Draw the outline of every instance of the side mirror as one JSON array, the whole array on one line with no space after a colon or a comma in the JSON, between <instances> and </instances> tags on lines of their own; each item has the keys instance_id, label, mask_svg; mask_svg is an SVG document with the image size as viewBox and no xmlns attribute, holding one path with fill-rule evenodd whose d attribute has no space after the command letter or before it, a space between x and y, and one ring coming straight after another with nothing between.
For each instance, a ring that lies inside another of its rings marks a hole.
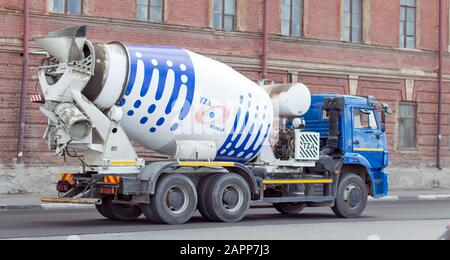
<instances>
[{"instance_id":1,"label":"side mirror","mask_svg":"<svg viewBox=\"0 0 450 260\"><path fill-rule=\"evenodd\" d=\"M393 114L393 111L388 104L384 103L382 105L381 116L382 114L382 124L381 122L382 127L382 131L385 132L386 132L386 115L390 115Z\"/></svg>"},{"instance_id":2,"label":"side mirror","mask_svg":"<svg viewBox=\"0 0 450 260\"><path fill-rule=\"evenodd\" d=\"M390 115L393 114L393 111L388 104L384 103L382 104L382 108L385 113Z\"/></svg>"}]
</instances>

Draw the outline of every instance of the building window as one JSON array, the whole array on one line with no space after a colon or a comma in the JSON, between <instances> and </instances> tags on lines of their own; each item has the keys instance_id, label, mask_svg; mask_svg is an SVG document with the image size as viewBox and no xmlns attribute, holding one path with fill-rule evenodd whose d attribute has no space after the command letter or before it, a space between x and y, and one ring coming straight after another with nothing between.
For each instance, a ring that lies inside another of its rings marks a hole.
<instances>
[{"instance_id":1,"label":"building window","mask_svg":"<svg viewBox=\"0 0 450 260\"><path fill-rule=\"evenodd\" d=\"M363 0L344 0L344 6L343 39L345 42L356 43L362 43L362 4Z\"/></svg>"},{"instance_id":2,"label":"building window","mask_svg":"<svg viewBox=\"0 0 450 260\"><path fill-rule=\"evenodd\" d=\"M164 0L137 0L137 16L138 20L143 21L147 21L153 23L163 23L164 9Z\"/></svg>"},{"instance_id":3,"label":"building window","mask_svg":"<svg viewBox=\"0 0 450 260\"><path fill-rule=\"evenodd\" d=\"M81 0L53 0L49 1L49 8L50 12L56 13L69 14L82 14L83 8L83 1Z\"/></svg>"},{"instance_id":4,"label":"building window","mask_svg":"<svg viewBox=\"0 0 450 260\"><path fill-rule=\"evenodd\" d=\"M281 34L285 36L296 37L301 37L303 34L303 0L281 0Z\"/></svg>"},{"instance_id":5,"label":"building window","mask_svg":"<svg viewBox=\"0 0 450 260\"><path fill-rule=\"evenodd\" d=\"M401 0L400 17L400 48L408 48L412 49L416 48L416 0Z\"/></svg>"},{"instance_id":6,"label":"building window","mask_svg":"<svg viewBox=\"0 0 450 260\"><path fill-rule=\"evenodd\" d=\"M214 0L214 28L220 30L232 31L236 30L237 24L237 0Z\"/></svg>"},{"instance_id":7,"label":"building window","mask_svg":"<svg viewBox=\"0 0 450 260\"><path fill-rule=\"evenodd\" d=\"M398 130L399 149L411 149L416 148L416 128L417 106L415 103L407 102L402 102L399 106L398 125L399 129Z\"/></svg>"}]
</instances>

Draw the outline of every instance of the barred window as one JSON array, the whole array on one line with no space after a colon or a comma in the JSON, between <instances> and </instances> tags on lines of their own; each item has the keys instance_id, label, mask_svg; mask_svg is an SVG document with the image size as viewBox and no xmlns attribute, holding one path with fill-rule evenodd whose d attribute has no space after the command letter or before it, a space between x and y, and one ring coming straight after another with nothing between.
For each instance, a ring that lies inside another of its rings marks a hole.
<instances>
[{"instance_id":1,"label":"barred window","mask_svg":"<svg viewBox=\"0 0 450 260\"><path fill-rule=\"evenodd\" d=\"M214 28L216 29L229 31L233 31L236 29L237 21L237 0L214 0Z\"/></svg>"},{"instance_id":2,"label":"barred window","mask_svg":"<svg viewBox=\"0 0 450 260\"><path fill-rule=\"evenodd\" d=\"M400 48L409 48L413 49L416 48L416 7L416 0L401 0L400 17Z\"/></svg>"},{"instance_id":3,"label":"barred window","mask_svg":"<svg viewBox=\"0 0 450 260\"><path fill-rule=\"evenodd\" d=\"M164 0L137 0L137 16L138 20L143 21L147 21L153 23L163 23L164 9Z\"/></svg>"},{"instance_id":4,"label":"barred window","mask_svg":"<svg viewBox=\"0 0 450 260\"><path fill-rule=\"evenodd\" d=\"M415 103L409 102L403 102L399 104L398 127L398 133L399 149L412 149L416 147L416 128L417 106Z\"/></svg>"},{"instance_id":5,"label":"barred window","mask_svg":"<svg viewBox=\"0 0 450 260\"><path fill-rule=\"evenodd\" d=\"M343 37L344 41L352 43L361 43L362 41L362 4L362 0L344 0L344 6Z\"/></svg>"},{"instance_id":6,"label":"barred window","mask_svg":"<svg viewBox=\"0 0 450 260\"><path fill-rule=\"evenodd\" d=\"M49 2L49 11L54 13L69 14L82 14L83 8L83 1L81 0L52 0L50 1Z\"/></svg>"},{"instance_id":7,"label":"barred window","mask_svg":"<svg viewBox=\"0 0 450 260\"><path fill-rule=\"evenodd\" d=\"M303 37L303 0L281 0L281 34L285 36L296 37Z\"/></svg>"}]
</instances>

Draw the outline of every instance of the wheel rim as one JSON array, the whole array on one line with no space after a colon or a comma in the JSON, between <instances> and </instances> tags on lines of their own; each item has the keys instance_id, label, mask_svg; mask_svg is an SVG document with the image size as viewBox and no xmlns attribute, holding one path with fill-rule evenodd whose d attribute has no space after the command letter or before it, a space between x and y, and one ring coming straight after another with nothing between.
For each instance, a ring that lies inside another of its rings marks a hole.
<instances>
[{"instance_id":1,"label":"wheel rim","mask_svg":"<svg viewBox=\"0 0 450 260\"><path fill-rule=\"evenodd\" d=\"M244 195L243 191L239 186L235 185L228 185L224 190L222 196L222 203L225 210L231 213L233 213L239 211L242 207L244 203Z\"/></svg>"},{"instance_id":2,"label":"wheel rim","mask_svg":"<svg viewBox=\"0 0 450 260\"><path fill-rule=\"evenodd\" d=\"M190 201L189 195L188 191L184 187L176 185L176 186L171 187L168 191L166 195L166 206L169 210L172 213L178 215L184 213L187 209L189 205Z\"/></svg>"},{"instance_id":3,"label":"wheel rim","mask_svg":"<svg viewBox=\"0 0 450 260\"><path fill-rule=\"evenodd\" d=\"M363 193L361 189L358 185L354 184L350 184L345 190L344 195L344 201L347 205L349 207L353 209L358 207L361 203L363 200Z\"/></svg>"}]
</instances>

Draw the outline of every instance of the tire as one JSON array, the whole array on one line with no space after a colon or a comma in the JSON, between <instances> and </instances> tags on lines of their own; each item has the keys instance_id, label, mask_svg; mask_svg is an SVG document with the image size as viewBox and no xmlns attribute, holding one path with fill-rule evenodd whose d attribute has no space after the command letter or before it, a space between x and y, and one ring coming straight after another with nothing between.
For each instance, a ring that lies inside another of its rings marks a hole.
<instances>
[{"instance_id":1,"label":"tire","mask_svg":"<svg viewBox=\"0 0 450 260\"><path fill-rule=\"evenodd\" d=\"M97 211L105 218L111 220L118 220L113 214L111 208L111 202L112 204L111 198L104 197L102 201L102 204L96 206Z\"/></svg>"},{"instance_id":2,"label":"tire","mask_svg":"<svg viewBox=\"0 0 450 260\"><path fill-rule=\"evenodd\" d=\"M277 203L279 204L274 204L274 208L279 212L282 214L287 215L297 215L301 213L304 209L306 206L306 204L304 203Z\"/></svg>"},{"instance_id":3,"label":"tire","mask_svg":"<svg viewBox=\"0 0 450 260\"><path fill-rule=\"evenodd\" d=\"M154 207L152 207L153 203L151 204L146 204L141 206L141 210L142 210L144 215L149 222L156 224L165 224L163 220L161 218L155 211Z\"/></svg>"},{"instance_id":4,"label":"tire","mask_svg":"<svg viewBox=\"0 0 450 260\"><path fill-rule=\"evenodd\" d=\"M218 222L232 223L241 221L247 214L250 208L251 192L248 184L244 178L236 174L221 174L213 177L205 188L203 195L204 196L202 202L207 215L212 217L210 218Z\"/></svg>"},{"instance_id":5,"label":"tire","mask_svg":"<svg viewBox=\"0 0 450 260\"><path fill-rule=\"evenodd\" d=\"M207 196L206 192L206 188L210 186L212 181L219 176L215 174L204 177L200 182L197 190L198 192L198 209L201 215L207 220L213 222L218 222L219 220L212 215L211 215L209 211L206 210Z\"/></svg>"},{"instance_id":6,"label":"tire","mask_svg":"<svg viewBox=\"0 0 450 260\"><path fill-rule=\"evenodd\" d=\"M367 205L368 197L368 189L366 184L364 180L359 176L355 174L347 174L342 177L339 183L338 192L337 198L335 202L335 206L331 208L338 218L357 218L361 216L365 210Z\"/></svg>"},{"instance_id":7,"label":"tire","mask_svg":"<svg viewBox=\"0 0 450 260\"><path fill-rule=\"evenodd\" d=\"M113 204L113 197L104 197L101 205L97 205L96 207L99 213L106 218L112 220L129 221L133 221L139 218L143 214L140 208L136 206L123 205L119 204Z\"/></svg>"},{"instance_id":8,"label":"tire","mask_svg":"<svg viewBox=\"0 0 450 260\"><path fill-rule=\"evenodd\" d=\"M177 225L187 223L192 217L197 209L197 203L198 197L196 188L193 182L187 177L181 174L173 174L162 177L158 182L155 195L151 196L150 205L143 205L142 210L145 216L149 221L160 224L164 224Z\"/></svg>"}]
</instances>

